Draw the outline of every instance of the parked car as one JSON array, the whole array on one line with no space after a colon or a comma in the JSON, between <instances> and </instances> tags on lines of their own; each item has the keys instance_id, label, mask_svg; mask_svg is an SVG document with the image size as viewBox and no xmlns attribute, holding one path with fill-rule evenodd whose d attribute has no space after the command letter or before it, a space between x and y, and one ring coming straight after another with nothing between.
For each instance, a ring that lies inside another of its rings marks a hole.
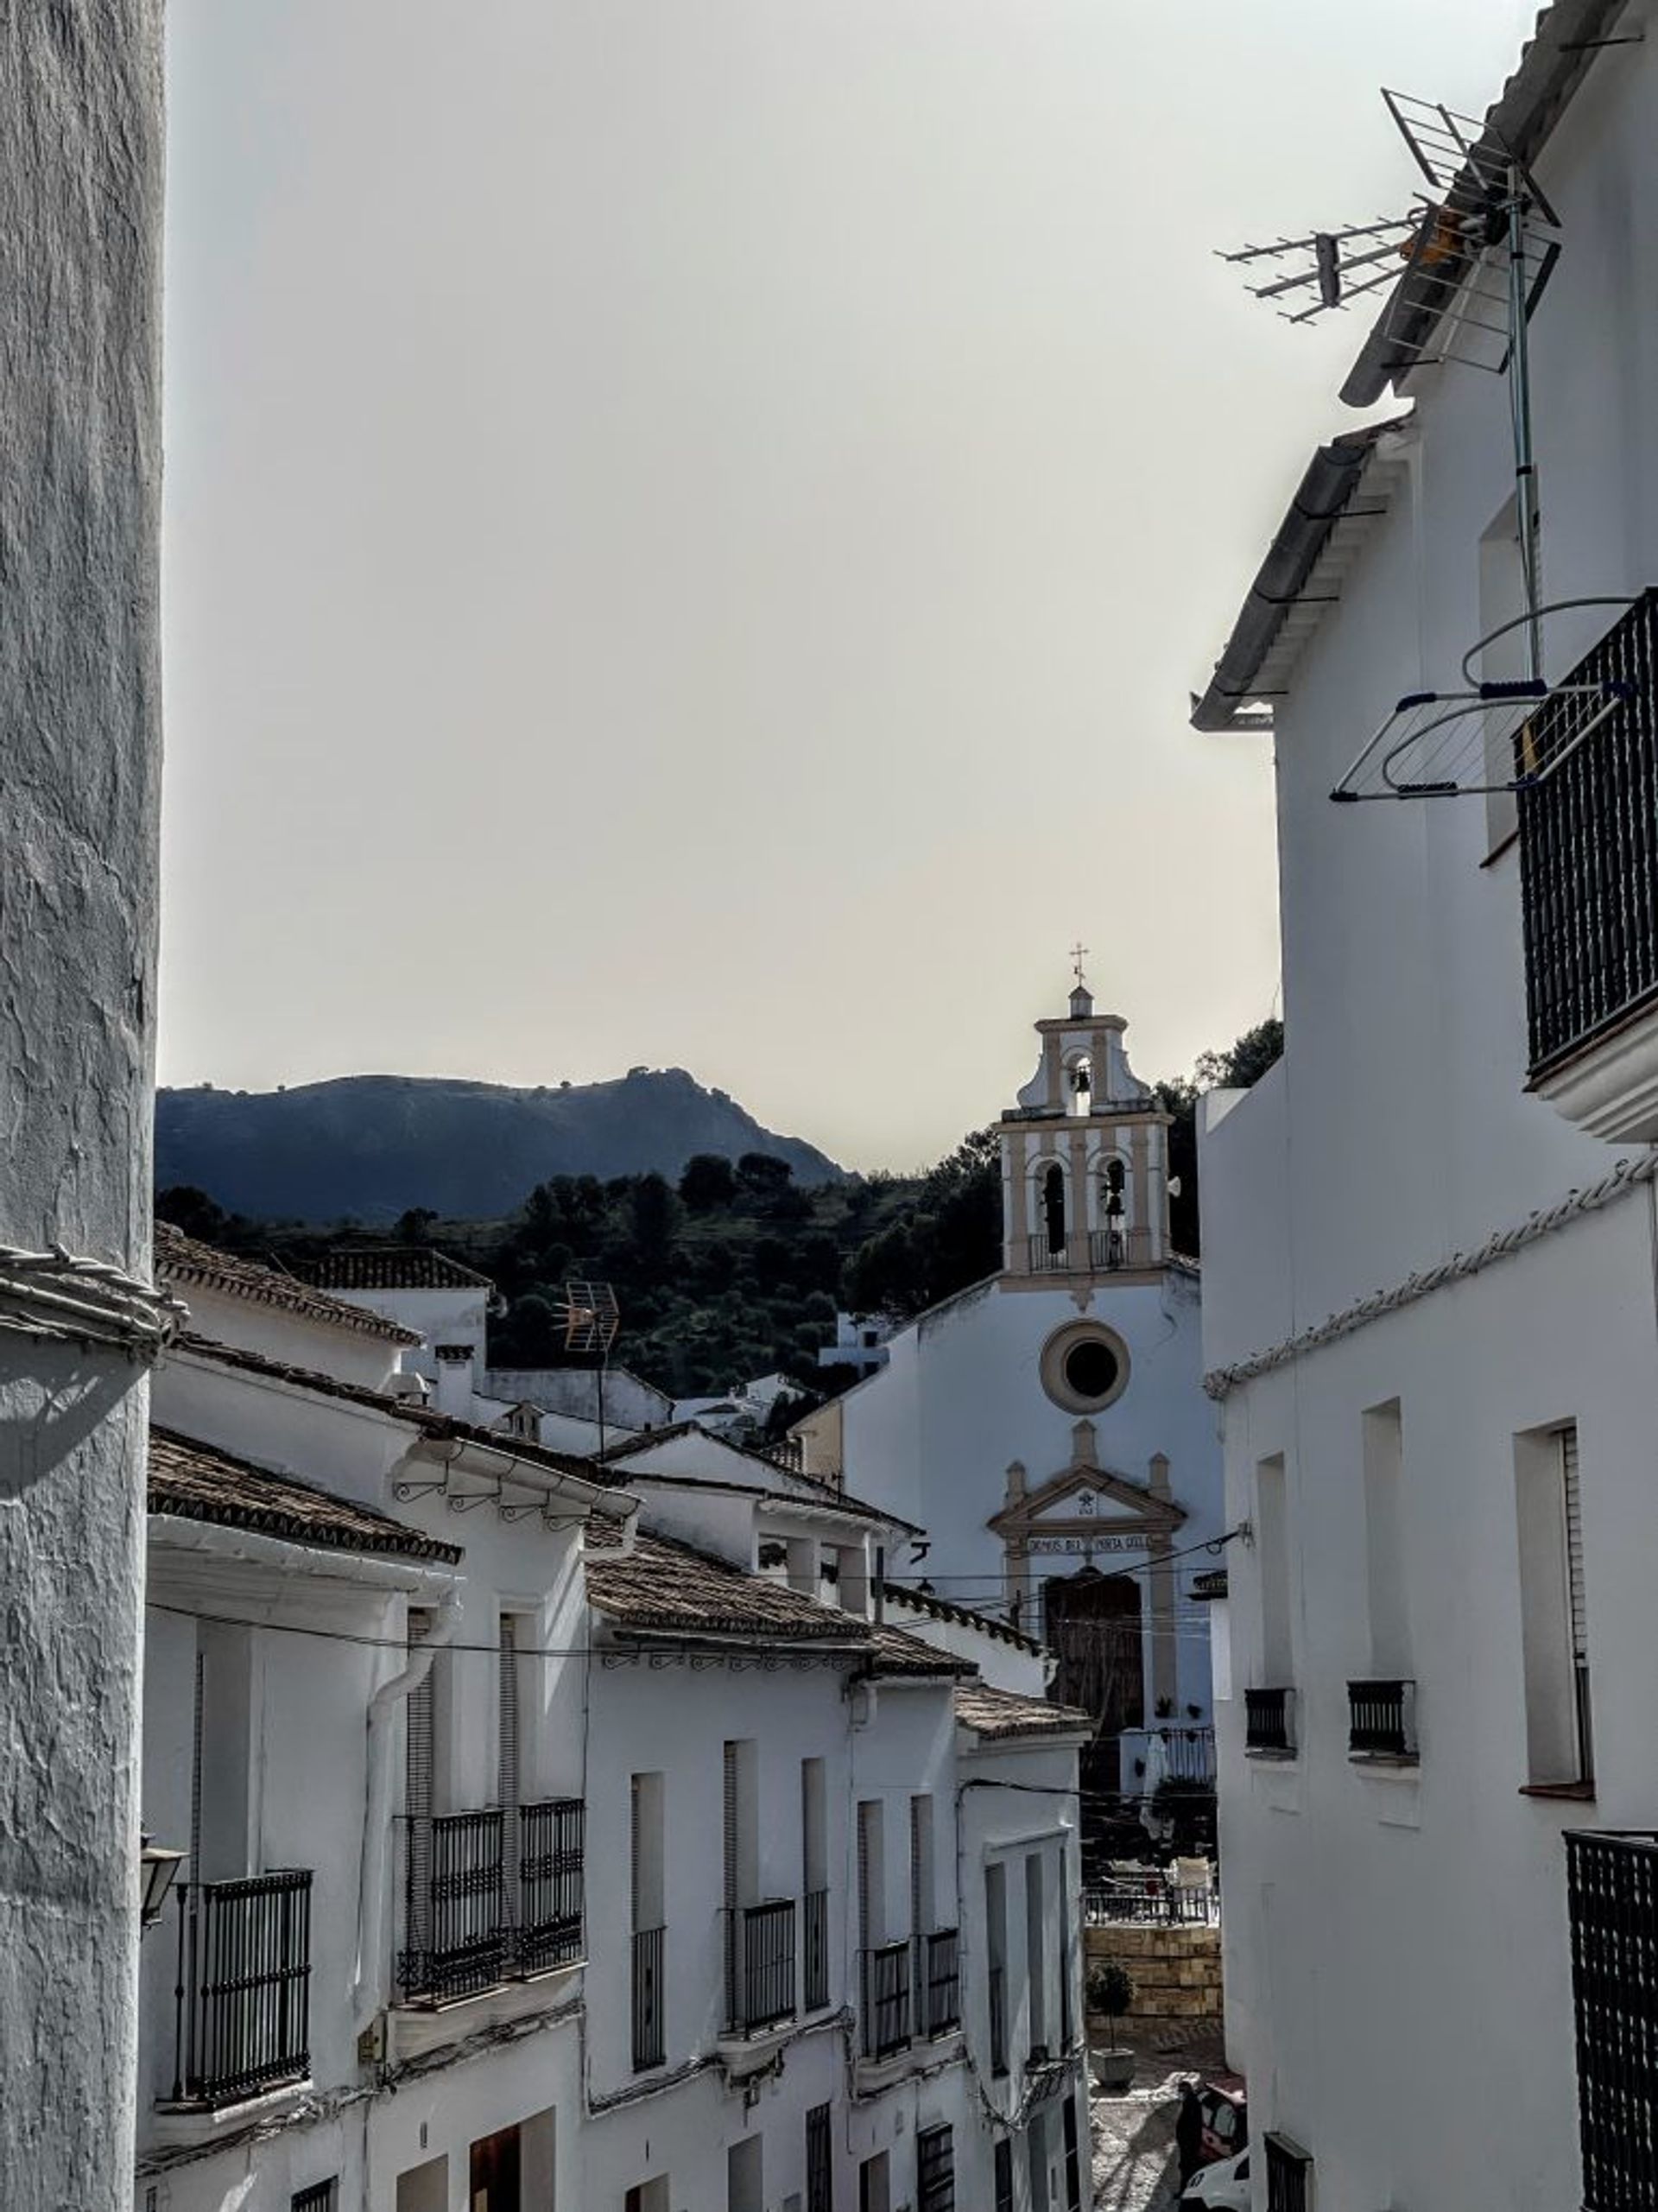
<instances>
[{"instance_id":1,"label":"parked car","mask_svg":"<svg viewBox=\"0 0 1658 2212\"><path fill-rule=\"evenodd\" d=\"M1199 2100L1203 2116L1202 2157L1206 2164L1231 2158L1247 2146L1249 2139L1246 2088L1243 2080L1234 2075L1206 2082L1199 2091Z\"/></svg>"},{"instance_id":2,"label":"parked car","mask_svg":"<svg viewBox=\"0 0 1658 2212\"><path fill-rule=\"evenodd\" d=\"M1200 2169L1189 2183L1180 2201L1181 2206L1204 2208L1204 2212L1250 2212L1250 2152L1246 2151Z\"/></svg>"}]
</instances>

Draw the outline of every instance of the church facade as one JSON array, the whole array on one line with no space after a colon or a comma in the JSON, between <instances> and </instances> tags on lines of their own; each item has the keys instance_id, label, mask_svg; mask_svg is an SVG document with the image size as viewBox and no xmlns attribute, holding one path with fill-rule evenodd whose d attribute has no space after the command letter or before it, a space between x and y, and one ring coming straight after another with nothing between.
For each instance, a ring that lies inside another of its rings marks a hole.
<instances>
[{"instance_id":1,"label":"church facade","mask_svg":"<svg viewBox=\"0 0 1658 2212\"><path fill-rule=\"evenodd\" d=\"M1192 1586L1224 1557L1205 1548L1223 1534L1222 1467L1214 1410L1202 1391L1199 1270L1168 1245L1168 1116L1128 1066L1122 1017L1098 1012L1080 978L1064 1017L1038 1022L1038 1070L999 1124L1004 1245L1000 1271L918 1317L891 1337L887 1366L800 1423L807 1467L925 1529L926 1541L889 1567L894 1581L929 1583L939 1596L1003 1616L1044 1641L1059 1662L1055 1693L1096 1714L1102 1773L1115 1772L1115 1740L1125 1729L1207 1727L1212 1714L1207 1608Z\"/></svg>"}]
</instances>

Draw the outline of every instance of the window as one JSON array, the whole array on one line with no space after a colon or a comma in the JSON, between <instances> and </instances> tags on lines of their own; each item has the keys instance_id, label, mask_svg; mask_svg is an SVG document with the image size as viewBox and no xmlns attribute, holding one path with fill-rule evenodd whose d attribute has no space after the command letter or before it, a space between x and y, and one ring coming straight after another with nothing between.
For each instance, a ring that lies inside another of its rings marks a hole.
<instances>
[{"instance_id":1,"label":"window","mask_svg":"<svg viewBox=\"0 0 1658 2212\"><path fill-rule=\"evenodd\" d=\"M664 1887L664 1776L660 1772L634 1773L630 1791L632 2063L636 2071L662 2064L666 2057Z\"/></svg>"},{"instance_id":2,"label":"window","mask_svg":"<svg viewBox=\"0 0 1658 2212\"><path fill-rule=\"evenodd\" d=\"M947 2124L917 2132L916 2138L918 2212L954 2212L955 2200L952 2131Z\"/></svg>"},{"instance_id":3,"label":"window","mask_svg":"<svg viewBox=\"0 0 1658 2212\"><path fill-rule=\"evenodd\" d=\"M1004 2137L995 2142L993 2152L994 2212L1014 2212L1013 2175L1013 2152L1011 2139Z\"/></svg>"},{"instance_id":4,"label":"window","mask_svg":"<svg viewBox=\"0 0 1658 2212\"><path fill-rule=\"evenodd\" d=\"M1055 1164L1047 1167L1042 1176L1041 1198L1046 1243L1049 1252L1063 1253L1066 1235L1065 1176L1061 1168Z\"/></svg>"},{"instance_id":5,"label":"window","mask_svg":"<svg viewBox=\"0 0 1658 2212\"><path fill-rule=\"evenodd\" d=\"M1028 1991L1029 2043L1033 2056L1039 2048L1046 2051L1048 2044L1047 1949L1044 1903L1045 1885L1042 1856L1038 1851L1027 1854L1024 1864L1026 1901Z\"/></svg>"},{"instance_id":6,"label":"window","mask_svg":"<svg viewBox=\"0 0 1658 2212\"><path fill-rule=\"evenodd\" d=\"M339 2201L337 2176L316 2183L294 2195L290 2200L291 2212L338 2212Z\"/></svg>"},{"instance_id":7,"label":"window","mask_svg":"<svg viewBox=\"0 0 1658 2212\"><path fill-rule=\"evenodd\" d=\"M1268 2212L1312 2212L1313 2199L1311 2187L1313 2160L1310 2153L1287 2137L1271 2132L1264 2137Z\"/></svg>"},{"instance_id":8,"label":"window","mask_svg":"<svg viewBox=\"0 0 1658 2212\"><path fill-rule=\"evenodd\" d=\"M826 2102L810 2108L806 2114L806 2212L833 2212L832 2133L832 2105Z\"/></svg>"},{"instance_id":9,"label":"window","mask_svg":"<svg viewBox=\"0 0 1658 2212\"><path fill-rule=\"evenodd\" d=\"M830 2002L828 1920L828 1861L825 1764L821 1758L809 1758L801 1761L803 2005L807 2011L825 2008Z\"/></svg>"},{"instance_id":10,"label":"window","mask_svg":"<svg viewBox=\"0 0 1658 2212\"><path fill-rule=\"evenodd\" d=\"M1066 2212L1082 2212L1082 2190L1079 2126L1076 2102L1073 2096L1067 2095L1062 2107L1062 2118L1065 2173Z\"/></svg>"},{"instance_id":11,"label":"window","mask_svg":"<svg viewBox=\"0 0 1658 2212\"><path fill-rule=\"evenodd\" d=\"M756 2134L731 2145L728 2151L727 2212L764 2212L763 2171L763 2138Z\"/></svg>"},{"instance_id":12,"label":"window","mask_svg":"<svg viewBox=\"0 0 1658 2212\"><path fill-rule=\"evenodd\" d=\"M1007 1912L1005 1867L999 1860L986 1866L984 1873L988 1963L987 1982L989 2009L988 2036L991 2073L995 2077L1005 2076L1008 2071L1007 2046Z\"/></svg>"},{"instance_id":13,"label":"window","mask_svg":"<svg viewBox=\"0 0 1658 2212\"><path fill-rule=\"evenodd\" d=\"M1593 1755L1578 1434L1575 1425L1524 1433L1515 1439L1515 1453L1523 1679L1526 1708L1528 1785L1535 1788L1568 1787L1585 1792L1593 1782Z\"/></svg>"},{"instance_id":14,"label":"window","mask_svg":"<svg viewBox=\"0 0 1658 2212\"><path fill-rule=\"evenodd\" d=\"M669 2176L661 2175L629 2189L624 2200L624 2212L671 2212Z\"/></svg>"},{"instance_id":15,"label":"window","mask_svg":"<svg viewBox=\"0 0 1658 2212\"><path fill-rule=\"evenodd\" d=\"M1374 1678L1408 1678L1411 1673L1410 1638L1402 1520L1402 1435L1400 1403L1396 1399L1366 1411L1363 1417L1363 1461L1370 1664Z\"/></svg>"},{"instance_id":16,"label":"window","mask_svg":"<svg viewBox=\"0 0 1658 2212\"><path fill-rule=\"evenodd\" d=\"M936 1913L933 1843L933 1799L930 1794L912 1796L910 1802L911 1879L911 1933L918 1939L938 1924Z\"/></svg>"},{"instance_id":17,"label":"window","mask_svg":"<svg viewBox=\"0 0 1658 2212\"><path fill-rule=\"evenodd\" d=\"M521 2212L522 2151L519 2128L514 2126L472 2143L470 2148L468 2212Z\"/></svg>"},{"instance_id":18,"label":"window","mask_svg":"<svg viewBox=\"0 0 1658 2212\"><path fill-rule=\"evenodd\" d=\"M1294 1683L1286 1465L1281 1455L1260 1461L1256 1470L1256 1522L1261 1612L1262 1686L1282 1688Z\"/></svg>"},{"instance_id":19,"label":"window","mask_svg":"<svg viewBox=\"0 0 1658 2212\"><path fill-rule=\"evenodd\" d=\"M1130 1371L1129 1348L1117 1333L1098 1321L1080 1321L1066 1325L1051 1334L1042 1350L1040 1371L1043 1389L1051 1400L1070 1412L1093 1414L1116 1402L1126 1389Z\"/></svg>"},{"instance_id":20,"label":"window","mask_svg":"<svg viewBox=\"0 0 1658 2212\"><path fill-rule=\"evenodd\" d=\"M883 2151L861 2163L859 2169L859 2192L858 2212L891 2212L889 2153Z\"/></svg>"}]
</instances>

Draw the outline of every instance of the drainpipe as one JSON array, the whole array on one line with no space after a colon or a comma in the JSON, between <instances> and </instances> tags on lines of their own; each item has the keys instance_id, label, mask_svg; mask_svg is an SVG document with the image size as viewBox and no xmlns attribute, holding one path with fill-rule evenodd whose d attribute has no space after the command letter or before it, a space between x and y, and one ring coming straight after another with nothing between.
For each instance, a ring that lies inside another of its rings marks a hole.
<instances>
[{"instance_id":1,"label":"drainpipe","mask_svg":"<svg viewBox=\"0 0 1658 2212\"><path fill-rule=\"evenodd\" d=\"M460 1592L452 1588L444 1594L427 1637L411 1652L407 1666L376 1690L368 1705L365 1802L358 1888L358 1942L351 1992L353 2033L361 2035L378 2009L378 1981L372 1966L383 1928L391 1840L392 1726L398 1707L427 1677L437 1653L454 1637L460 1622Z\"/></svg>"}]
</instances>

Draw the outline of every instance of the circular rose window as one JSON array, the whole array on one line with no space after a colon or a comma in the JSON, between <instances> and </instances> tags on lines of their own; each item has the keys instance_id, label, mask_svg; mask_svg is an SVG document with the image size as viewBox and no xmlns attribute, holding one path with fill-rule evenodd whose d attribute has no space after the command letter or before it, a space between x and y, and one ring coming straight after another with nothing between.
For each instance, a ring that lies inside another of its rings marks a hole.
<instances>
[{"instance_id":1,"label":"circular rose window","mask_svg":"<svg viewBox=\"0 0 1658 2212\"><path fill-rule=\"evenodd\" d=\"M1099 1321L1082 1321L1066 1325L1051 1336L1042 1350L1041 1369L1043 1388L1052 1400L1066 1410L1080 1413L1097 1412L1116 1401L1126 1386L1130 1366L1127 1347L1117 1334Z\"/></svg>"}]
</instances>

